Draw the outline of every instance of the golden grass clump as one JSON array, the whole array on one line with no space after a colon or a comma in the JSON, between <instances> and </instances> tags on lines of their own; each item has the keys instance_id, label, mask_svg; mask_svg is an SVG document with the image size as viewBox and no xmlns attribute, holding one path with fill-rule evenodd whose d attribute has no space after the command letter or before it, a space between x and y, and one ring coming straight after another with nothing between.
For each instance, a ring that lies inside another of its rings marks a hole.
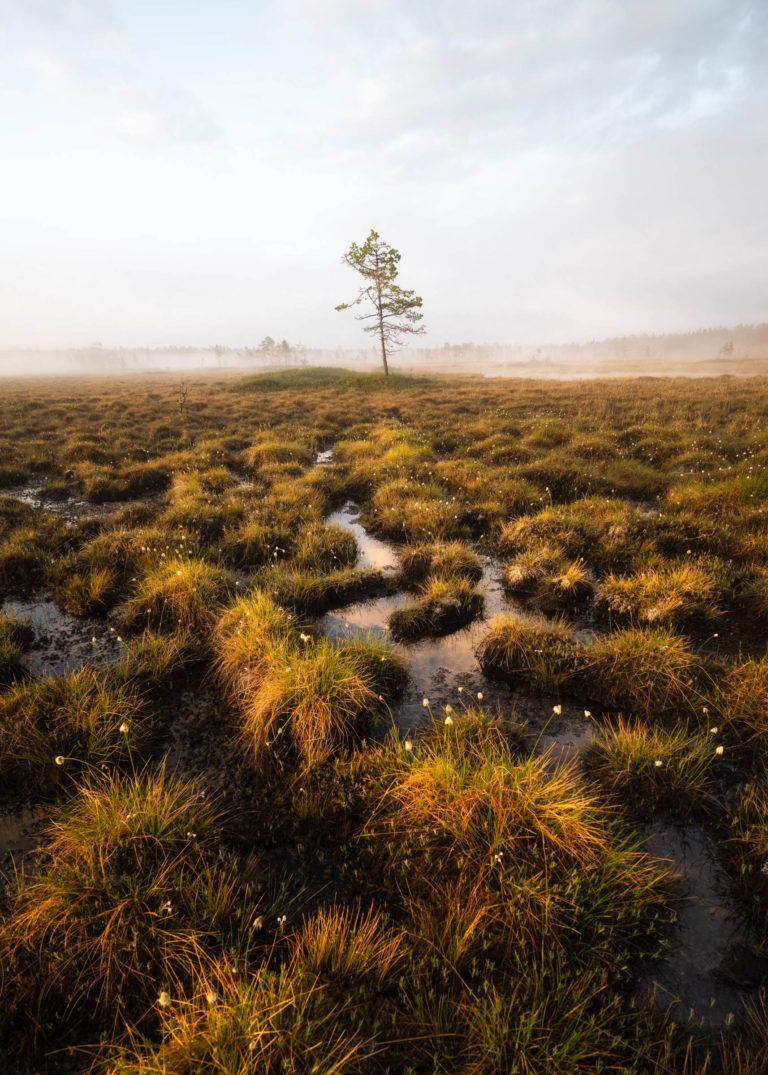
<instances>
[{"instance_id":1,"label":"golden grass clump","mask_svg":"<svg viewBox=\"0 0 768 1075\"><path fill-rule=\"evenodd\" d=\"M264 675L257 689L245 698L241 711L245 735L258 755L265 749L278 748L281 737L293 745L306 765L328 758L340 745L350 741L364 716L375 714L380 708L372 677L352 650L334 646L326 640L312 638L298 647L274 647L267 652Z\"/></svg>"},{"instance_id":2,"label":"golden grass clump","mask_svg":"<svg viewBox=\"0 0 768 1075\"><path fill-rule=\"evenodd\" d=\"M299 569L320 572L329 572L354 566L357 558L357 546L353 534L334 525L310 525L301 533L297 542L294 560Z\"/></svg>"},{"instance_id":3,"label":"golden grass clump","mask_svg":"<svg viewBox=\"0 0 768 1075\"><path fill-rule=\"evenodd\" d=\"M214 633L215 669L229 691L236 695L256 689L270 665L270 655L275 649L280 650L298 633L298 624L293 614L278 605L273 599L261 590L255 590L239 597L227 607L218 620Z\"/></svg>"},{"instance_id":4,"label":"golden grass clump","mask_svg":"<svg viewBox=\"0 0 768 1075\"><path fill-rule=\"evenodd\" d=\"M683 726L670 729L648 726L645 722L631 721L619 716L614 723L603 730L601 737L593 740L586 759L589 774L607 791L643 814L652 812L661 806L683 815L706 811L711 804L709 797L713 784L718 738L713 733L689 734Z\"/></svg>"},{"instance_id":5,"label":"golden grass clump","mask_svg":"<svg viewBox=\"0 0 768 1075\"><path fill-rule=\"evenodd\" d=\"M222 616L215 632L216 668L239 707L244 735L257 754L291 745L307 765L326 758L356 735L364 719L380 714L385 696L401 690L405 677L403 662L380 641L364 637L339 645L298 631L296 621L267 595L259 591L237 600Z\"/></svg>"},{"instance_id":6,"label":"golden grass clump","mask_svg":"<svg viewBox=\"0 0 768 1075\"><path fill-rule=\"evenodd\" d=\"M219 860L220 826L214 806L201 800L196 788L159 772L127 778L101 777L86 783L53 823L46 846L46 861L40 873L21 881L0 931L0 965L2 969L6 1050L17 1042L26 1050L54 1026L59 1037L67 1027L88 1027L97 1019L117 1033L122 1025L145 1020L161 988L179 988L248 914L248 893L239 873Z\"/></svg>"},{"instance_id":7,"label":"golden grass clump","mask_svg":"<svg viewBox=\"0 0 768 1075\"><path fill-rule=\"evenodd\" d=\"M406 959L406 939L403 934L386 927L381 912L370 909L364 913L359 908L353 912L349 907L334 907L320 911L306 921L295 942L296 956L305 971L323 979L340 981L351 987L362 980L381 985L387 981Z\"/></svg>"},{"instance_id":8,"label":"golden grass clump","mask_svg":"<svg viewBox=\"0 0 768 1075\"><path fill-rule=\"evenodd\" d=\"M254 578L259 587L267 591L279 602L304 615L317 615L331 608L341 606L373 595L382 590L384 583L382 573L376 569L342 568L325 572L297 568L280 564L276 564L262 568Z\"/></svg>"},{"instance_id":9,"label":"golden grass clump","mask_svg":"<svg viewBox=\"0 0 768 1075\"><path fill-rule=\"evenodd\" d=\"M504 584L507 590L518 596L528 598L542 610L550 613L582 606L591 598L593 587L584 561L567 559L560 550L545 544L520 552L506 567L504 573Z\"/></svg>"},{"instance_id":10,"label":"golden grass clump","mask_svg":"<svg viewBox=\"0 0 768 1075\"><path fill-rule=\"evenodd\" d=\"M406 546L401 551L402 576L409 583L420 582L428 576L444 578L462 577L476 583L482 577L482 568L477 557L462 541L439 541Z\"/></svg>"},{"instance_id":11,"label":"golden grass clump","mask_svg":"<svg viewBox=\"0 0 768 1075\"><path fill-rule=\"evenodd\" d=\"M25 592L36 587L42 580L45 566L48 559L40 543L40 534L34 529L20 528L12 531L9 535L0 541L0 589L9 592Z\"/></svg>"},{"instance_id":12,"label":"golden grass clump","mask_svg":"<svg viewBox=\"0 0 768 1075\"><path fill-rule=\"evenodd\" d=\"M577 863L586 868L597 863L606 853L609 841L593 795L583 788L575 771L563 767L553 771L542 756L518 760L503 745L476 747L463 738L454 750L451 744L452 730L446 730L444 742L434 741L425 747L391 791L402 824L409 828L440 833L450 856L464 858L475 879L494 871L494 855L501 851L512 862L535 861L541 856L555 870Z\"/></svg>"},{"instance_id":13,"label":"golden grass clump","mask_svg":"<svg viewBox=\"0 0 768 1075\"><path fill-rule=\"evenodd\" d=\"M574 676L580 649L567 625L558 621L550 622L534 619L525 619L509 614L498 617L492 622L480 645L478 659L483 670L488 674L496 675L525 684L553 689L558 689L568 683Z\"/></svg>"},{"instance_id":14,"label":"golden grass clump","mask_svg":"<svg viewBox=\"0 0 768 1075\"><path fill-rule=\"evenodd\" d=\"M480 615L484 607L484 598L470 579L462 575L451 575L429 574L420 585L417 592L418 603L397 609L390 616L388 626L394 638L400 641L415 639L427 635L435 636L448 633L467 624Z\"/></svg>"},{"instance_id":15,"label":"golden grass clump","mask_svg":"<svg viewBox=\"0 0 768 1075\"><path fill-rule=\"evenodd\" d=\"M30 787L49 788L63 777L82 774L83 769L126 758L128 747L139 747L148 734L148 715L135 688L86 666L62 677L47 676L12 685L0 695L0 771L8 781L22 781ZM64 763L55 764L56 757L64 759ZM124 724L128 731L119 731Z\"/></svg>"},{"instance_id":16,"label":"golden grass clump","mask_svg":"<svg viewBox=\"0 0 768 1075\"><path fill-rule=\"evenodd\" d=\"M16 679L22 678L24 671L22 660L23 652L32 639L32 631L28 625L12 616L0 613L0 687L4 686Z\"/></svg>"},{"instance_id":17,"label":"golden grass clump","mask_svg":"<svg viewBox=\"0 0 768 1075\"><path fill-rule=\"evenodd\" d=\"M398 1027L382 1017L393 1009L386 996L405 960L404 937L385 926L380 913L335 908L318 912L306 922L291 943L286 960L279 969L262 967L242 980L224 960L199 976L193 990L163 997L161 1045L126 1050L108 1066L109 1075L193 1075L198 1072L277 1075L288 1072L321 1072L325 1075L360 1075L378 1068L376 1059L398 1035Z\"/></svg>"},{"instance_id":18,"label":"golden grass clump","mask_svg":"<svg viewBox=\"0 0 768 1075\"><path fill-rule=\"evenodd\" d=\"M719 681L717 700L722 722L728 730L740 739L749 743L760 752L768 742L768 657L748 659L732 666Z\"/></svg>"},{"instance_id":19,"label":"golden grass clump","mask_svg":"<svg viewBox=\"0 0 768 1075\"><path fill-rule=\"evenodd\" d=\"M674 713L685 718L701 708L704 671L698 658L687 639L662 628L639 629L628 628L603 637L582 650L579 674L581 683L588 694L618 709L628 709L645 717Z\"/></svg>"},{"instance_id":20,"label":"golden grass clump","mask_svg":"<svg viewBox=\"0 0 768 1075\"><path fill-rule=\"evenodd\" d=\"M295 536L286 527L270 524L257 519L247 519L236 529L228 532L222 539L220 546L221 557L225 563L233 567L241 568L258 567L281 560L292 554L295 540Z\"/></svg>"},{"instance_id":21,"label":"golden grass clump","mask_svg":"<svg viewBox=\"0 0 768 1075\"><path fill-rule=\"evenodd\" d=\"M718 582L714 569L703 562L689 559L679 563L647 568L628 576L609 575L602 580L598 594L597 607L603 614L631 620L636 623L669 627L696 620L711 621L722 615Z\"/></svg>"},{"instance_id":22,"label":"golden grass clump","mask_svg":"<svg viewBox=\"0 0 768 1075\"><path fill-rule=\"evenodd\" d=\"M197 633L203 632L211 626L220 607L230 590L230 581L224 573L202 560L173 557L151 568L137 582L134 594L124 603L121 610L121 621L130 626L147 626L172 632L186 630Z\"/></svg>"}]
</instances>

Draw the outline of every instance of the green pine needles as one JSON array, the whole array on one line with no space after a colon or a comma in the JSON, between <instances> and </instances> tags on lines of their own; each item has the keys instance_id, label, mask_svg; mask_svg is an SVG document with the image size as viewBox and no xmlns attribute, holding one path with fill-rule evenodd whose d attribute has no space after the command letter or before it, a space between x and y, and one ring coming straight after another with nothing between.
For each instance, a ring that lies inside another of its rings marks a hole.
<instances>
[{"instance_id":1,"label":"green pine needles","mask_svg":"<svg viewBox=\"0 0 768 1075\"><path fill-rule=\"evenodd\" d=\"M341 260L361 274L365 282L353 302L337 304L335 310L343 310L369 302L373 307L372 312L356 315L357 319L368 323L363 326L363 331L379 336L384 374L389 375L388 358L399 345L402 336L423 334L426 329L419 324L423 316L421 312L422 299L411 290L402 289L396 282L401 254L382 240L377 232L372 229L362 246L353 242Z\"/></svg>"}]
</instances>

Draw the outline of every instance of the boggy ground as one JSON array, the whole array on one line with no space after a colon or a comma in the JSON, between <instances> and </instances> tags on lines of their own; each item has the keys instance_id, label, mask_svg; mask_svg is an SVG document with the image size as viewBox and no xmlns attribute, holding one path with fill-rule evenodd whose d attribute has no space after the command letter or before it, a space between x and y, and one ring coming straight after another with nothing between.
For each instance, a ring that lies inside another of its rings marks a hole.
<instances>
[{"instance_id":1,"label":"boggy ground","mask_svg":"<svg viewBox=\"0 0 768 1075\"><path fill-rule=\"evenodd\" d=\"M109 1073L362 1072L422 1073L763 1072L768 1044L765 943L768 900L768 660L764 646L768 605L768 382L757 380L555 382L416 379L307 370L241 379L194 379L185 395L173 379L9 383L0 404L0 839L2 843L0 1066L10 1072L95 1070Z\"/></svg>"}]
</instances>

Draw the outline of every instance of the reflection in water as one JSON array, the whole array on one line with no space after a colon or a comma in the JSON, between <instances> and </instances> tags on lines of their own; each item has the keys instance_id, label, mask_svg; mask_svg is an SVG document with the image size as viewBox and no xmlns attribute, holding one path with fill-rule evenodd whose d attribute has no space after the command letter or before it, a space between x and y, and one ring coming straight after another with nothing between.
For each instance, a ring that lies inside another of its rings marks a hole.
<instances>
[{"instance_id":1,"label":"reflection in water","mask_svg":"<svg viewBox=\"0 0 768 1075\"><path fill-rule=\"evenodd\" d=\"M87 662L95 665L114 664L121 657L124 646L118 641L116 632L105 627L102 621L77 618L60 610L48 595L41 595L25 600L6 599L0 610L30 625L35 638L22 657L24 666L35 675L48 674L61 675L72 671Z\"/></svg>"},{"instance_id":2,"label":"reflection in water","mask_svg":"<svg viewBox=\"0 0 768 1075\"><path fill-rule=\"evenodd\" d=\"M349 501L342 509L327 516L326 523L335 525L352 533L358 545L358 558L356 566L361 569L376 569L386 572L391 572L399 568L400 558L394 546L370 535L358 520L357 511Z\"/></svg>"},{"instance_id":3,"label":"reflection in water","mask_svg":"<svg viewBox=\"0 0 768 1075\"><path fill-rule=\"evenodd\" d=\"M411 679L405 694L393 711L393 719L401 732L410 731L424 723L429 711L437 711L447 700L456 707L481 692L485 703L502 704L506 710L519 707L508 686L486 679L478 666L476 652L492 618L502 613L524 615L508 603L502 583L503 564L491 557L481 557L482 577L478 585L484 597L484 615L468 626L441 638L427 638L408 644L394 642L387 625L391 612L413 602L414 596L406 591L351 605L323 616L319 623L320 630L330 639L339 640L370 630L383 637L408 663ZM554 759L561 750L563 762L577 756L587 746L593 735L593 724L578 710L565 716L538 741L538 733L551 715L554 698L525 699L522 708L530 725L529 736L541 752L549 748ZM375 567L393 572L399 566L400 557L394 545L371 536L360 522L353 504L347 503L341 511L334 513L326 520L354 533L359 549L358 567ZM425 696L435 705L427 712L422 704Z\"/></svg>"}]
</instances>

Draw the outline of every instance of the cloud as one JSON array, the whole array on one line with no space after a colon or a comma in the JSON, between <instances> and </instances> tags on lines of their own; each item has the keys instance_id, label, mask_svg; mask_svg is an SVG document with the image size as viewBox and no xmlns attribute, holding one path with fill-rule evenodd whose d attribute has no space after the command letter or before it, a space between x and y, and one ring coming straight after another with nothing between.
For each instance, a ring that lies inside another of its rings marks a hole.
<instances>
[{"instance_id":1,"label":"cloud","mask_svg":"<svg viewBox=\"0 0 768 1075\"><path fill-rule=\"evenodd\" d=\"M764 54L768 16L764 6L742 0L649 0L631 5L619 0L549 0L534 4L483 0L471 6L455 0L439 5L424 2L388 4L384 13L375 2L353 12L347 3L286 0L288 11L300 8L314 40L318 64L327 61L327 76L350 102L321 126L321 138L401 161L429 157L440 144L459 163L489 150L504 154L559 142L587 149L606 143L640 140L655 128L697 126L718 120L740 106L748 95L767 91Z\"/></svg>"},{"instance_id":2,"label":"cloud","mask_svg":"<svg viewBox=\"0 0 768 1075\"><path fill-rule=\"evenodd\" d=\"M19 33L10 57L12 65L30 80L32 87L47 95L56 112L67 114L80 125L93 126L98 137L113 136L131 143L155 148L171 144L208 144L222 138L223 131L192 92L172 81L159 83L142 73L139 47L117 20L110 5L99 0L32 0L19 6L11 5Z\"/></svg>"}]
</instances>

